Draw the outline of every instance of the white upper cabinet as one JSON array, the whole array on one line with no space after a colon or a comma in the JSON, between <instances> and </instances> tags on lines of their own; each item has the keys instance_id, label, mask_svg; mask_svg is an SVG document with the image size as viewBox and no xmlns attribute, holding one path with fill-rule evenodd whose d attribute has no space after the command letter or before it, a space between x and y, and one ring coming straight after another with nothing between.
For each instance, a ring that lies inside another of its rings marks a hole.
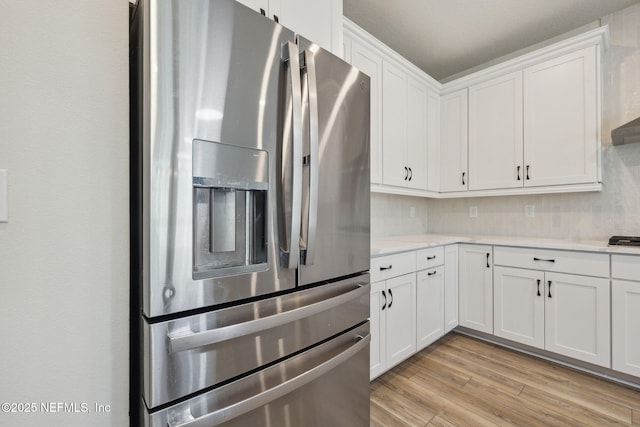
<instances>
[{"instance_id":1,"label":"white upper cabinet","mask_svg":"<svg viewBox=\"0 0 640 427\"><path fill-rule=\"evenodd\" d=\"M403 70L386 61L383 64L383 110L383 183L387 185L405 186L409 178L409 171L406 161L406 121L407 77Z\"/></svg>"},{"instance_id":2,"label":"white upper cabinet","mask_svg":"<svg viewBox=\"0 0 640 427\"><path fill-rule=\"evenodd\" d=\"M467 155L467 88L444 96L441 98L440 118L440 191L446 192L451 191L463 191L468 189Z\"/></svg>"},{"instance_id":3,"label":"white upper cabinet","mask_svg":"<svg viewBox=\"0 0 640 427\"><path fill-rule=\"evenodd\" d=\"M371 175L372 191L410 195L425 195L438 191L440 139L440 84L350 21L345 19L344 51L346 60L371 77Z\"/></svg>"},{"instance_id":4,"label":"white upper cabinet","mask_svg":"<svg viewBox=\"0 0 640 427\"><path fill-rule=\"evenodd\" d=\"M421 190L426 190L428 177L427 166L427 136L428 88L426 84L413 76L401 67L390 61L383 61L383 105L382 110L383 136L382 140L383 150L383 185L406 187Z\"/></svg>"},{"instance_id":5,"label":"white upper cabinet","mask_svg":"<svg viewBox=\"0 0 640 427\"><path fill-rule=\"evenodd\" d=\"M599 145L597 131L597 80L596 47L592 46L490 80L470 87L469 92L469 190L483 190L596 183L598 178Z\"/></svg>"},{"instance_id":6,"label":"white upper cabinet","mask_svg":"<svg viewBox=\"0 0 640 427\"><path fill-rule=\"evenodd\" d=\"M523 187L523 129L522 121L523 103L522 72L521 70L469 87L469 190L478 190Z\"/></svg>"},{"instance_id":7,"label":"white upper cabinet","mask_svg":"<svg viewBox=\"0 0 640 427\"><path fill-rule=\"evenodd\" d=\"M441 115L440 104L440 96L439 92L429 87L427 106L427 172L428 176L427 181L427 190L434 192L439 191L440 185L440 119Z\"/></svg>"},{"instance_id":8,"label":"white upper cabinet","mask_svg":"<svg viewBox=\"0 0 640 427\"><path fill-rule=\"evenodd\" d=\"M382 90L382 58L381 54L371 47L357 40L345 35L345 59L358 69L366 74L370 77L370 159L371 183L382 184L382 146L381 142L382 128L382 110L380 101Z\"/></svg>"},{"instance_id":9,"label":"white upper cabinet","mask_svg":"<svg viewBox=\"0 0 640 427\"><path fill-rule=\"evenodd\" d=\"M592 46L542 63L528 68L524 70L524 84L525 186L542 186L596 182L598 178L599 137L598 132L598 95L596 47Z\"/></svg>"},{"instance_id":10,"label":"white upper cabinet","mask_svg":"<svg viewBox=\"0 0 640 427\"><path fill-rule=\"evenodd\" d=\"M428 174L427 161L427 143L428 89L425 83L418 79L408 75L407 84L407 91L406 158L405 163L406 163L410 173L407 185L409 187L423 190L427 189Z\"/></svg>"},{"instance_id":11,"label":"white upper cabinet","mask_svg":"<svg viewBox=\"0 0 640 427\"><path fill-rule=\"evenodd\" d=\"M264 11L265 15L306 38L318 44L323 48L332 52L336 55L342 57L343 43L342 37L343 31L343 13L342 0L313 1L309 0L236 0L239 2L259 12Z\"/></svg>"},{"instance_id":12,"label":"white upper cabinet","mask_svg":"<svg viewBox=\"0 0 640 427\"><path fill-rule=\"evenodd\" d=\"M600 103L600 50L608 44L608 27L601 27L492 66L442 85L350 21L345 19L345 44L340 43L340 49L345 51L345 58L372 78L371 101L371 191L439 198L554 193L601 190ZM286 3L292 0L272 0Z\"/></svg>"},{"instance_id":13,"label":"white upper cabinet","mask_svg":"<svg viewBox=\"0 0 640 427\"><path fill-rule=\"evenodd\" d=\"M606 47L608 28L601 27L515 58L447 83L443 86L441 139L441 197L456 197L481 195L532 194L583 191L597 191L602 189L601 176L599 65L601 45ZM468 128L454 99L468 89ZM458 174L464 173L464 158L461 154L467 129L468 133L468 170L465 188Z\"/></svg>"},{"instance_id":14,"label":"white upper cabinet","mask_svg":"<svg viewBox=\"0 0 640 427\"><path fill-rule=\"evenodd\" d=\"M236 0L237 2L242 4L258 12L263 12L267 16L273 19L273 15L269 15L269 0Z\"/></svg>"}]
</instances>

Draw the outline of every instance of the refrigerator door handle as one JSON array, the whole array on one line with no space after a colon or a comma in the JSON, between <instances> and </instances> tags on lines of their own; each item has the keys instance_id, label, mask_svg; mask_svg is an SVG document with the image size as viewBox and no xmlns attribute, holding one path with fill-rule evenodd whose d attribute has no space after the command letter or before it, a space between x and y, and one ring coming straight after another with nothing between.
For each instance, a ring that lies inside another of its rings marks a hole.
<instances>
[{"instance_id":1,"label":"refrigerator door handle","mask_svg":"<svg viewBox=\"0 0 640 427\"><path fill-rule=\"evenodd\" d=\"M309 129L310 133L309 144L309 206L305 254L303 261L305 265L314 265L317 231L318 196L319 160L319 137L318 104L316 72L314 54L308 50L304 50L304 57L308 87L308 99Z\"/></svg>"},{"instance_id":2,"label":"refrigerator door handle","mask_svg":"<svg viewBox=\"0 0 640 427\"><path fill-rule=\"evenodd\" d=\"M292 172L291 221L289 239L285 252L288 256L288 260L285 260L285 268L293 269L297 268L299 260L302 194L302 164L303 160L302 143L302 110L299 51L297 45L290 41L283 45L282 57L284 61L289 61L288 68L291 85L292 107L292 122L293 136L292 151L293 151L291 164Z\"/></svg>"},{"instance_id":3,"label":"refrigerator door handle","mask_svg":"<svg viewBox=\"0 0 640 427\"><path fill-rule=\"evenodd\" d=\"M277 385L256 395L226 407L186 422L172 425L172 427L211 427L220 425L234 419L292 392L313 381L319 378L356 355L359 352L367 348L371 339L370 333L363 335L358 335L354 336L355 343L345 350L332 358L299 375Z\"/></svg>"},{"instance_id":4,"label":"refrigerator door handle","mask_svg":"<svg viewBox=\"0 0 640 427\"><path fill-rule=\"evenodd\" d=\"M353 289L334 297L323 300L317 303L269 316L231 325L199 332L188 331L168 336L169 344L169 349L171 353L195 349L252 334L283 325L317 314L369 294L370 288L366 282L356 282Z\"/></svg>"}]
</instances>

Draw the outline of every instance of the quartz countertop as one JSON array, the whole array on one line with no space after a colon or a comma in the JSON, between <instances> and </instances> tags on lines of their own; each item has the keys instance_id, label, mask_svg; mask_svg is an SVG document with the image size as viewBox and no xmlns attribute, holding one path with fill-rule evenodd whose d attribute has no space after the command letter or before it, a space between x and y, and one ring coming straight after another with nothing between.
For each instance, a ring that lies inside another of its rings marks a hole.
<instances>
[{"instance_id":1,"label":"quartz countertop","mask_svg":"<svg viewBox=\"0 0 640 427\"><path fill-rule=\"evenodd\" d=\"M481 244L503 246L526 247L593 252L640 255L640 247L616 246L609 246L607 240L580 240L548 239L529 237L495 236L491 235L453 235L431 234L417 234L411 235L395 236L371 239L371 256L375 257L389 254L457 243Z\"/></svg>"}]
</instances>

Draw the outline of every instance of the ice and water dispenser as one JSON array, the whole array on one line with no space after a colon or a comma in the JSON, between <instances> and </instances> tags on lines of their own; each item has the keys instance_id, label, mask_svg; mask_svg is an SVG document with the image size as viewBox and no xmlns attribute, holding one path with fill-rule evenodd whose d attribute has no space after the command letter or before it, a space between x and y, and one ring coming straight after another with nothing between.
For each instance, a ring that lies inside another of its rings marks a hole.
<instances>
[{"instance_id":1,"label":"ice and water dispenser","mask_svg":"<svg viewBox=\"0 0 640 427\"><path fill-rule=\"evenodd\" d=\"M264 270L268 269L267 246L268 167L268 153L261 150L206 141L193 140L193 216L194 248L193 279L203 279Z\"/></svg>"}]
</instances>

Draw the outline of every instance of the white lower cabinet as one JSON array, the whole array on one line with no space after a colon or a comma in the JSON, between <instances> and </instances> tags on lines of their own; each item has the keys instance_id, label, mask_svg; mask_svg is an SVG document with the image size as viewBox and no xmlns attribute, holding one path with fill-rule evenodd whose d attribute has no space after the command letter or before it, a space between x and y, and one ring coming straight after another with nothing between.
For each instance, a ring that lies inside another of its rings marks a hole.
<instances>
[{"instance_id":1,"label":"white lower cabinet","mask_svg":"<svg viewBox=\"0 0 640 427\"><path fill-rule=\"evenodd\" d=\"M416 278L415 273L405 275L394 278L386 281L387 294L386 323L386 329L387 333L386 342L386 368L389 369L416 352L416 312L415 308L416 288Z\"/></svg>"},{"instance_id":2,"label":"white lower cabinet","mask_svg":"<svg viewBox=\"0 0 640 427\"><path fill-rule=\"evenodd\" d=\"M374 258L371 262L371 380L437 340L458 325L518 343L640 378L640 256L569 250L465 244L452 244Z\"/></svg>"},{"instance_id":3,"label":"white lower cabinet","mask_svg":"<svg viewBox=\"0 0 640 427\"><path fill-rule=\"evenodd\" d=\"M386 283L383 281L372 283L371 287L370 304L370 333L371 337L370 344L370 378L372 379L378 376L385 371L386 365L386 319L384 310L386 309Z\"/></svg>"},{"instance_id":4,"label":"white lower cabinet","mask_svg":"<svg viewBox=\"0 0 640 427\"><path fill-rule=\"evenodd\" d=\"M384 257L374 258L371 262L371 274L372 278L370 308L370 331L371 335L370 352L370 379L374 378L407 358L416 352L416 263L415 252L408 252Z\"/></svg>"},{"instance_id":5,"label":"white lower cabinet","mask_svg":"<svg viewBox=\"0 0 640 427\"><path fill-rule=\"evenodd\" d=\"M439 266L432 269L419 271L417 275L417 350L420 350L431 344L444 335L444 270L443 266Z\"/></svg>"},{"instance_id":6,"label":"white lower cabinet","mask_svg":"<svg viewBox=\"0 0 640 427\"><path fill-rule=\"evenodd\" d=\"M370 359L370 379L374 378L436 341L458 324L458 244L453 244L384 256L371 259L371 305L370 326L371 330Z\"/></svg>"},{"instance_id":7,"label":"white lower cabinet","mask_svg":"<svg viewBox=\"0 0 640 427\"><path fill-rule=\"evenodd\" d=\"M640 257L632 255L613 255L611 262L613 280L612 281L612 369L625 373L640 377Z\"/></svg>"},{"instance_id":8,"label":"white lower cabinet","mask_svg":"<svg viewBox=\"0 0 640 427\"><path fill-rule=\"evenodd\" d=\"M517 342L539 348L544 348L544 273L539 271L494 266L494 335Z\"/></svg>"},{"instance_id":9,"label":"white lower cabinet","mask_svg":"<svg viewBox=\"0 0 640 427\"><path fill-rule=\"evenodd\" d=\"M458 324L458 244L444 246L444 314L445 318L444 323L444 332L447 333L454 329Z\"/></svg>"},{"instance_id":10,"label":"white lower cabinet","mask_svg":"<svg viewBox=\"0 0 640 427\"><path fill-rule=\"evenodd\" d=\"M370 331L371 335L370 350L370 379L374 378L401 362L416 352L416 313L415 309L416 287L416 277L415 272L380 282L373 283L371 291L371 300Z\"/></svg>"},{"instance_id":11,"label":"white lower cabinet","mask_svg":"<svg viewBox=\"0 0 640 427\"><path fill-rule=\"evenodd\" d=\"M612 280L612 368L615 370L639 377L640 377L640 282L634 282L618 280Z\"/></svg>"},{"instance_id":12,"label":"white lower cabinet","mask_svg":"<svg viewBox=\"0 0 640 427\"><path fill-rule=\"evenodd\" d=\"M517 268L521 266L494 266L494 334L500 337L601 366L611 368L610 347L610 284L608 278ZM581 253L563 252L545 253L544 261L555 268L567 266L571 273L587 270L574 263ZM530 255L531 249L498 248L495 253L496 264L506 259L518 260L520 264L528 263L527 257ZM599 257L608 258L605 254L595 254ZM536 260L542 260L540 255Z\"/></svg>"},{"instance_id":13,"label":"white lower cabinet","mask_svg":"<svg viewBox=\"0 0 640 427\"><path fill-rule=\"evenodd\" d=\"M611 367L610 348L610 279L579 276L567 274L551 273L545 273L546 288L547 294L545 305L546 324L545 329L545 349L560 354L605 367Z\"/></svg>"},{"instance_id":14,"label":"white lower cabinet","mask_svg":"<svg viewBox=\"0 0 640 427\"><path fill-rule=\"evenodd\" d=\"M459 249L459 325L486 333L493 334L493 279L492 258L493 246L460 244Z\"/></svg>"}]
</instances>

